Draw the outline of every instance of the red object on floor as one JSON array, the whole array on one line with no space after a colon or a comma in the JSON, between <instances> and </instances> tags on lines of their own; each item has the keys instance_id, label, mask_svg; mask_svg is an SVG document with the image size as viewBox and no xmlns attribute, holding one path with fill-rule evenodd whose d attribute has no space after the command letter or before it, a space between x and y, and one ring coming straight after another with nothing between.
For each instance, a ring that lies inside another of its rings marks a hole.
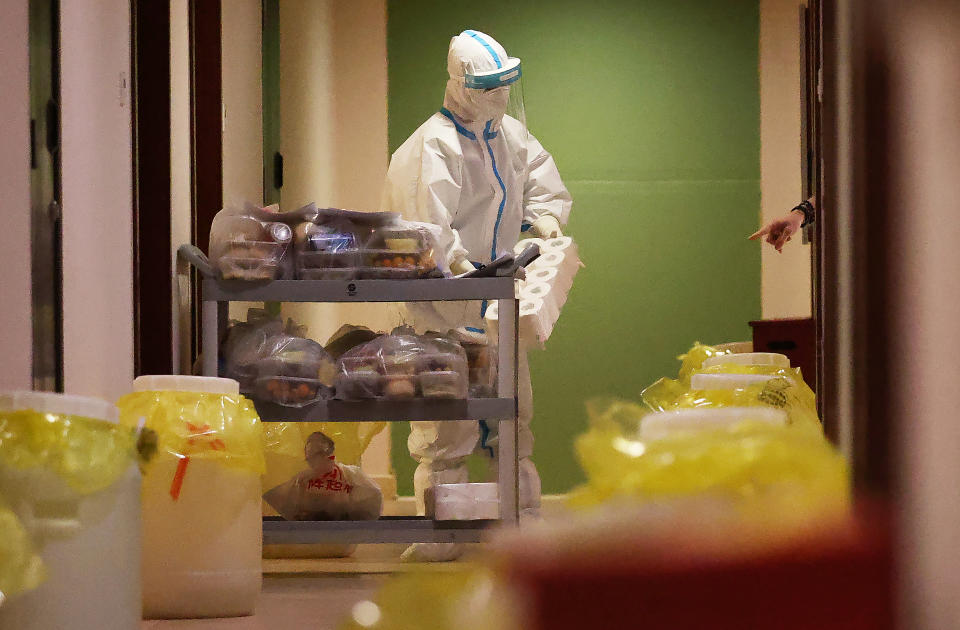
<instances>
[{"instance_id":1,"label":"red object on floor","mask_svg":"<svg viewBox=\"0 0 960 630\"><path fill-rule=\"evenodd\" d=\"M511 579L523 595L528 614L524 630L641 628L645 630L891 630L894 626L891 546L887 528L875 521L862 531L840 533L743 557L700 557L681 548L674 558L662 548L652 553L621 544L604 551L579 549L563 551L546 547L512 554L509 569Z\"/></svg>"}]
</instances>

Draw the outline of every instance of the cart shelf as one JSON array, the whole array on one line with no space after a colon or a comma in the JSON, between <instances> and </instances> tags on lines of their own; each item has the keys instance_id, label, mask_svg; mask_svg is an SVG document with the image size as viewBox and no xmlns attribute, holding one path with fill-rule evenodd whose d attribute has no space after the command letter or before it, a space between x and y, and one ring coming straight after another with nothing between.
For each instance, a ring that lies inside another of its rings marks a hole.
<instances>
[{"instance_id":1,"label":"cart shelf","mask_svg":"<svg viewBox=\"0 0 960 630\"><path fill-rule=\"evenodd\" d=\"M203 287L203 300L208 301L265 301L288 302L398 302L514 299L514 281L512 277L400 280L277 280L259 283L235 280L205 279Z\"/></svg>"},{"instance_id":2,"label":"cart shelf","mask_svg":"<svg viewBox=\"0 0 960 630\"><path fill-rule=\"evenodd\" d=\"M457 400L417 399L404 401L388 400L352 401L323 400L301 407L290 407L263 401L254 401L262 421L317 422L347 422L376 421L399 422L425 420L431 421L458 420L497 420L514 418L516 412L514 398L478 398L477 399Z\"/></svg>"},{"instance_id":3,"label":"cart shelf","mask_svg":"<svg viewBox=\"0 0 960 630\"><path fill-rule=\"evenodd\" d=\"M483 542L491 529L501 524L499 520L440 521L419 517L383 517L374 521L286 521L279 517L265 517L263 523L263 544L362 544L374 540L380 543L436 542L449 543L470 543Z\"/></svg>"}]
</instances>

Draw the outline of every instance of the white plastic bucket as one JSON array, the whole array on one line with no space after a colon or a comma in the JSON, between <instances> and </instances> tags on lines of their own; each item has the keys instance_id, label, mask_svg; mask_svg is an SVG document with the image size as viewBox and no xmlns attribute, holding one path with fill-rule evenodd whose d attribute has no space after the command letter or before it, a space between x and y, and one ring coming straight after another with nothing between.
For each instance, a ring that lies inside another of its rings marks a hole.
<instances>
[{"instance_id":1,"label":"white plastic bucket","mask_svg":"<svg viewBox=\"0 0 960 630\"><path fill-rule=\"evenodd\" d=\"M37 589L15 596L0 606L0 628L14 630L52 630L65 628L108 630L138 630L141 617L140 558L140 472L132 458L129 468L119 480L106 490L82 497L76 495L51 471L14 471L0 466L4 484L11 483L29 493L30 501L23 495L14 507L32 537L41 545L40 554L47 568L47 578ZM47 413L78 416L116 422L116 407L99 399L34 392L22 392L3 397L7 410L29 409Z\"/></svg>"},{"instance_id":2,"label":"white plastic bucket","mask_svg":"<svg viewBox=\"0 0 960 630\"><path fill-rule=\"evenodd\" d=\"M175 477L180 460L168 453L159 453L143 479L143 614L145 618L189 618L246 616L254 613L262 582L262 550L261 481L259 474L228 467L216 461L193 460L176 500L171 495L171 480ZM144 376L134 381L134 391L175 391L238 395L238 382L228 379L175 376Z\"/></svg>"}]
</instances>

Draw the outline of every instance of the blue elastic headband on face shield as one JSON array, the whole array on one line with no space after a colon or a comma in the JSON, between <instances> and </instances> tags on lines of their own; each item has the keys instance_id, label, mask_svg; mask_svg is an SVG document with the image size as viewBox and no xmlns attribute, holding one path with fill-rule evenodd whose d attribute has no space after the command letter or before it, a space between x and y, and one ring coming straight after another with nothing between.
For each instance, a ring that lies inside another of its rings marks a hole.
<instances>
[{"instance_id":1,"label":"blue elastic headband on face shield","mask_svg":"<svg viewBox=\"0 0 960 630\"><path fill-rule=\"evenodd\" d=\"M490 89L509 85L519 80L522 74L521 69L521 63L519 59L513 58L508 60L506 68L484 73L472 74L466 74L464 78L464 83L465 87L475 89Z\"/></svg>"}]
</instances>

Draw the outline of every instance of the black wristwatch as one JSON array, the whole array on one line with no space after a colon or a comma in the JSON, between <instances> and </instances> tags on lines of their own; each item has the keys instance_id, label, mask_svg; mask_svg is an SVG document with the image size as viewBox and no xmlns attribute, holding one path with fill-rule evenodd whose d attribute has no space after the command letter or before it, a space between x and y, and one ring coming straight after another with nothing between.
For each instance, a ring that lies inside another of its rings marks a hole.
<instances>
[{"instance_id":1,"label":"black wristwatch","mask_svg":"<svg viewBox=\"0 0 960 630\"><path fill-rule=\"evenodd\" d=\"M815 221L815 209L809 201L805 200L793 208L791 211L800 211L804 214L804 219L801 225L801 228L805 227Z\"/></svg>"}]
</instances>

